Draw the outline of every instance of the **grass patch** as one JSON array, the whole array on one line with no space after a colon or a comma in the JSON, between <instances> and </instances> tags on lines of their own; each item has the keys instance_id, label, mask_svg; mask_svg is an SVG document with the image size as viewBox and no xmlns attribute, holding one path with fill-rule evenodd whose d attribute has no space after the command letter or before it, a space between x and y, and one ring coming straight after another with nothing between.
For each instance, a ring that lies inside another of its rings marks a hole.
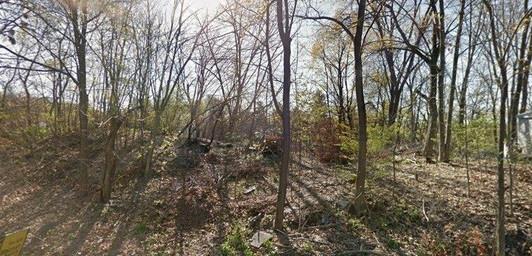
<instances>
[{"instance_id":1,"label":"grass patch","mask_svg":"<svg viewBox=\"0 0 532 256\"><path fill-rule=\"evenodd\" d=\"M249 235L249 231L244 227L240 224L235 224L231 229L231 231L226 237L220 248L220 255L225 256L252 256L256 255L252 251L247 238Z\"/></svg>"},{"instance_id":2,"label":"grass patch","mask_svg":"<svg viewBox=\"0 0 532 256\"><path fill-rule=\"evenodd\" d=\"M142 235L146 233L148 229L146 224L144 223L138 223L134 228L134 230L133 230L136 235Z\"/></svg>"}]
</instances>

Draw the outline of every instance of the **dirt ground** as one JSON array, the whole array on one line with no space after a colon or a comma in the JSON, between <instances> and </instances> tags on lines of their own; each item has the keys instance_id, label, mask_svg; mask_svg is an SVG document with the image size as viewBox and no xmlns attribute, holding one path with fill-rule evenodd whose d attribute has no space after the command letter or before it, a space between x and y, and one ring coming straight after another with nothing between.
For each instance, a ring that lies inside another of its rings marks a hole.
<instances>
[{"instance_id":1,"label":"dirt ground","mask_svg":"<svg viewBox=\"0 0 532 256\"><path fill-rule=\"evenodd\" d=\"M30 232L22 255L217 255L228 234L236 224L244 225L249 232L260 230L271 231L276 197L277 181L276 160L263 157L260 153L244 147L219 147L206 154L197 154L186 148L178 148L169 140L156 153L159 159L154 166L155 174L149 179L140 176L139 152L127 149L120 153L119 172L111 203L105 205L98 202L99 176L102 164L101 145L96 138L93 143L91 161L91 193L82 197L76 186L77 169L75 137L67 137L42 142L30 152L6 140L0 141L0 232L10 232L27 228ZM395 180L390 159L372 159L369 169L367 210L364 217L355 217L348 212L353 198L355 177L352 167L323 165L305 156L292 164L286 214L287 234L282 244L277 236L272 240L278 254L293 255L490 255L492 251L495 217L495 193L496 171L494 161L473 161L470 167L470 196L467 192L466 169L464 163L428 165L405 153L398 159ZM507 205L507 249L510 255L529 255L532 251L532 164L520 164L514 167L513 210ZM264 250L256 250L258 254L265 254Z\"/></svg>"}]
</instances>

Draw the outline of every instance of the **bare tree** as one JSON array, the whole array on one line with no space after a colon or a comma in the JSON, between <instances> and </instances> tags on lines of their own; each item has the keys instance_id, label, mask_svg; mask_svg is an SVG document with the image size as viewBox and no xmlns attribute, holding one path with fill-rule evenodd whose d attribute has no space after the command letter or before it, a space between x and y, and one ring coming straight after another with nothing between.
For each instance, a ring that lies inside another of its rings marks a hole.
<instances>
[{"instance_id":1,"label":"bare tree","mask_svg":"<svg viewBox=\"0 0 532 256\"><path fill-rule=\"evenodd\" d=\"M478 41L481 33L484 26L484 17L483 12L478 12L477 19L473 19L473 12L474 8L470 8L468 20L468 33L467 35L468 39L466 65L462 80L461 87L459 91L458 104L459 109L458 114L458 123L462 126L464 125L466 114L466 100L472 66L473 66L474 59L477 53L478 45ZM477 25L475 28L475 24Z\"/></svg>"},{"instance_id":2,"label":"bare tree","mask_svg":"<svg viewBox=\"0 0 532 256\"><path fill-rule=\"evenodd\" d=\"M506 106L508 98L508 87L509 83L507 65L507 55L510 44L504 45L501 44L498 39L497 34L499 30L496 23L496 18L492 3L488 0L482 0L485 6L488 14L490 27L490 37L495 58L499 71L500 76L497 80L501 91L499 121L498 146L498 157L497 164L498 168L497 175L497 211L496 218L497 222L496 227L496 255L500 256L505 255L505 200L504 167L506 132ZM509 41L512 41L511 37Z\"/></svg>"},{"instance_id":3,"label":"bare tree","mask_svg":"<svg viewBox=\"0 0 532 256\"><path fill-rule=\"evenodd\" d=\"M362 66L362 47L364 30L364 26L366 10L366 0L361 0L358 5L355 27L355 33L352 32L350 28L346 23L349 19L340 19L328 16L323 16L319 14L315 16L306 15L297 17L312 20L324 20L332 22L337 25L346 33L347 33L353 44L354 54L355 86L355 90L357 106L358 124L358 141L357 164L356 196L354 204L354 211L359 213L362 212L365 206L365 180L367 172L367 122L366 105L364 97L363 64ZM317 12L317 10L313 8L312 9Z\"/></svg>"},{"instance_id":4,"label":"bare tree","mask_svg":"<svg viewBox=\"0 0 532 256\"><path fill-rule=\"evenodd\" d=\"M108 118L101 126L109 126L105 148L105 162L102 177L102 187L100 197L100 201L104 203L110 201L117 166L118 154L116 150L116 146L119 130L124 121L124 115L121 110L122 103L126 92L125 87L131 85L136 78L138 66L134 65L139 63L131 61L127 54L134 45L127 34L127 30L130 29L129 21L133 4L129 3L122 5L117 4L115 8L119 8L125 10L120 13L107 18L109 25L100 27L100 53L98 56L102 65L105 89L110 90L109 99L109 109L107 113Z\"/></svg>"},{"instance_id":5,"label":"bare tree","mask_svg":"<svg viewBox=\"0 0 532 256\"><path fill-rule=\"evenodd\" d=\"M152 171L153 154L155 149L162 143L161 124L161 119L164 112L175 92L178 85L183 82L185 70L191 59L200 39L199 35L207 24L200 25L199 32L191 35L187 35L186 22L191 18L185 11L185 5L184 1L176 0L171 13L170 24L168 24L168 29L160 32L163 36L163 44L155 47L162 51L161 62L157 63L160 67L154 83L150 83L151 87L151 91L154 108L154 123L152 127L150 143L145 158L146 162L144 175L150 176Z\"/></svg>"},{"instance_id":6,"label":"bare tree","mask_svg":"<svg viewBox=\"0 0 532 256\"><path fill-rule=\"evenodd\" d=\"M448 162L450 157L451 144L452 138L452 128L453 112L453 108L456 90L456 85L458 65L458 61L460 53L460 49L461 39L463 27L463 23L465 12L465 0L460 0L460 6L458 22L458 27L456 35L454 48L453 59L453 64L451 74L451 81L449 97L446 129L445 136L445 141L442 155L441 156L441 161Z\"/></svg>"},{"instance_id":7,"label":"bare tree","mask_svg":"<svg viewBox=\"0 0 532 256\"><path fill-rule=\"evenodd\" d=\"M400 36L398 40L394 40L400 43L405 45L399 48L411 51L424 61L429 67L430 72L429 95L424 97L428 103L428 109L429 121L425 138L424 153L426 160L430 163L434 162L436 139L438 131L438 106L437 102L438 86L438 79L443 76L440 76L441 68L438 61L441 56L440 49L442 43L440 43L442 32L441 34L442 25L440 22L437 4L437 0L431 0L427 8L425 14L421 15L421 20L417 22L416 17L407 16L415 25L419 34L423 35L422 39L429 51L424 50L419 46L410 42L406 33L402 28L399 21L398 14L406 11L401 8L398 13L394 8L394 5L387 5L392 17L396 28ZM429 41L424 35L432 24L431 38ZM420 8L418 4L416 8Z\"/></svg>"},{"instance_id":8,"label":"bare tree","mask_svg":"<svg viewBox=\"0 0 532 256\"><path fill-rule=\"evenodd\" d=\"M291 76L291 52L292 30L294 23L294 13L297 7L297 0L293 1L292 7L290 4L290 0L276 0L276 6L277 28L281 40L283 51L283 81L282 130L282 152L280 168L280 176L276 207L275 228L279 230L283 229L284 210L288 183L288 177L290 160L291 142L290 100Z\"/></svg>"}]
</instances>

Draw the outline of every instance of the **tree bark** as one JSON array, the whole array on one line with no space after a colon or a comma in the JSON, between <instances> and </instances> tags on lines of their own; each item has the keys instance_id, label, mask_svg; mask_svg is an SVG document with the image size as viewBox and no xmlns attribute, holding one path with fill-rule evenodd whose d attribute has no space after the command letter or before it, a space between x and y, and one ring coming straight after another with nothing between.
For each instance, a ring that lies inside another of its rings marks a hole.
<instances>
[{"instance_id":1,"label":"tree bark","mask_svg":"<svg viewBox=\"0 0 532 256\"><path fill-rule=\"evenodd\" d=\"M366 11L366 0L361 0L358 7L356 29L353 42L354 48L355 70L355 90L357 105L357 113L359 121L358 124L358 142L357 169L356 189L355 194L356 196L354 204L356 212L361 213L365 205L365 184L367 160L367 119L364 95L363 75L362 54L363 33L365 13Z\"/></svg>"},{"instance_id":2,"label":"tree bark","mask_svg":"<svg viewBox=\"0 0 532 256\"><path fill-rule=\"evenodd\" d=\"M280 177L278 190L274 228L278 230L283 230L284 210L287 190L290 156L291 147L290 106L291 67L291 26L287 0L277 0L277 19L278 31L281 39L283 51L283 95L282 118L282 152L280 170ZM286 15L284 14L283 9L286 13Z\"/></svg>"},{"instance_id":3,"label":"tree bark","mask_svg":"<svg viewBox=\"0 0 532 256\"><path fill-rule=\"evenodd\" d=\"M447 116L447 123L445 139L445 145L442 157L442 162L449 162L450 156L451 147L452 139L452 130L453 108L455 96L458 64L458 61L460 53L461 36L462 32L464 15L465 4L465 0L461 0L460 6L458 26L453 57L453 67L452 71L449 98L449 104Z\"/></svg>"},{"instance_id":4,"label":"tree bark","mask_svg":"<svg viewBox=\"0 0 532 256\"><path fill-rule=\"evenodd\" d=\"M121 125L123 121L117 116L112 116L111 119L111 124L105 148L105 168L103 173L102 182L102 188L100 196L100 201L103 203L107 203L111 197L112 188L114 180L116 169L116 165L118 158L115 151L115 147L117 135Z\"/></svg>"},{"instance_id":5,"label":"tree bark","mask_svg":"<svg viewBox=\"0 0 532 256\"><path fill-rule=\"evenodd\" d=\"M445 83L446 61L446 49L445 42L446 38L445 23L445 11L444 0L439 0L439 43L440 63L438 77L438 115L439 151L438 159L441 161L446 157L444 157L445 151L445 137L446 133L445 114Z\"/></svg>"},{"instance_id":6,"label":"tree bark","mask_svg":"<svg viewBox=\"0 0 532 256\"><path fill-rule=\"evenodd\" d=\"M435 142L438 129L437 125L438 117L437 93L438 89L438 59L440 55L439 50L440 45L438 42L439 35L439 31L440 27L437 20L433 23L432 44L432 50L429 64L430 72L430 84L428 101L429 109L429 122L428 124L425 142L424 153L426 160L429 164L434 162L435 147ZM431 7L433 15L437 15L436 0L431 0Z\"/></svg>"},{"instance_id":7,"label":"tree bark","mask_svg":"<svg viewBox=\"0 0 532 256\"><path fill-rule=\"evenodd\" d=\"M70 6L73 18L74 42L75 49L78 62L78 66L76 74L77 75L79 94L79 107L78 109L80 125L80 150L79 154L80 166L80 172L79 176L80 190L84 193L88 193L88 108L89 100L87 92L86 75L87 77L86 64L86 50L87 42L86 38L87 34L87 5L86 1L79 1L81 2L80 6L73 4Z\"/></svg>"},{"instance_id":8,"label":"tree bark","mask_svg":"<svg viewBox=\"0 0 532 256\"><path fill-rule=\"evenodd\" d=\"M470 27L468 35L468 53L467 60L461 87L459 95L458 104L459 109L458 116L458 122L460 126L464 126L465 119L466 115L466 99L469 80L469 75L470 75L474 57L476 52L477 42L480 33L483 26L479 26L476 30L471 29L474 27L473 22L473 11L472 13L473 8L470 8L469 13L469 27ZM482 22L483 17L481 12L479 16L477 21L478 23Z\"/></svg>"},{"instance_id":9,"label":"tree bark","mask_svg":"<svg viewBox=\"0 0 532 256\"><path fill-rule=\"evenodd\" d=\"M524 70L523 69L522 94L521 106L519 112L519 113L523 113L527 110L528 104L528 89L529 83L530 67L532 60L532 32L529 32L528 50L527 55L526 63L523 68ZM530 24L530 20L526 20L529 22Z\"/></svg>"},{"instance_id":10,"label":"tree bark","mask_svg":"<svg viewBox=\"0 0 532 256\"><path fill-rule=\"evenodd\" d=\"M497 201L496 224L496 239L495 254L498 256L505 256L505 208L504 165L504 153L506 133L506 104L508 96L508 83L506 63L501 54L496 34L497 30L495 23L495 19L491 3L487 0L483 0L489 16L491 35L491 40L498 66L499 66L501 79L500 80L501 96L499 118L498 150L497 169Z\"/></svg>"},{"instance_id":11,"label":"tree bark","mask_svg":"<svg viewBox=\"0 0 532 256\"><path fill-rule=\"evenodd\" d=\"M511 151L516 141L517 133L517 116L519 112L519 102L523 88L528 86L524 84L525 79L524 74L528 75L526 71L530 69L527 65L529 65L527 55L527 42L530 22L529 19L525 19L524 30L523 35L522 33L519 49L517 65L517 81L515 89L512 94L511 97L509 109L509 136ZM525 11L528 7L528 0L525 0L524 3ZM532 47L532 40L529 40L528 48Z\"/></svg>"}]
</instances>

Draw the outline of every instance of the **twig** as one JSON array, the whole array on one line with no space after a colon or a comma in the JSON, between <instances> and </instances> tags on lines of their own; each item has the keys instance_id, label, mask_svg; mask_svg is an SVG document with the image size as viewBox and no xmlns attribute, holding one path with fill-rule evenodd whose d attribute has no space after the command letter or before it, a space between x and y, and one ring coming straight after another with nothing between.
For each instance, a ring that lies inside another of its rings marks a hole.
<instances>
[{"instance_id":1,"label":"twig","mask_svg":"<svg viewBox=\"0 0 532 256\"><path fill-rule=\"evenodd\" d=\"M384 255L382 252L370 250L348 250L350 251L345 251L338 254L336 255L358 255L366 253L367 254Z\"/></svg>"},{"instance_id":2,"label":"twig","mask_svg":"<svg viewBox=\"0 0 532 256\"><path fill-rule=\"evenodd\" d=\"M429 222L429 219L426 213L425 206L425 201L423 197L422 202L422 210L423 214L426 219L427 222Z\"/></svg>"},{"instance_id":3,"label":"twig","mask_svg":"<svg viewBox=\"0 0 532 256\"><path fill-rule=\"evenodd\" d=\"M331 224L326 224L322 225L312 226L302 227L301 230L304 231L314 229L324 229L337 226L340 224L337 223L329 223Z\"/></svg>"}]
</instances>

